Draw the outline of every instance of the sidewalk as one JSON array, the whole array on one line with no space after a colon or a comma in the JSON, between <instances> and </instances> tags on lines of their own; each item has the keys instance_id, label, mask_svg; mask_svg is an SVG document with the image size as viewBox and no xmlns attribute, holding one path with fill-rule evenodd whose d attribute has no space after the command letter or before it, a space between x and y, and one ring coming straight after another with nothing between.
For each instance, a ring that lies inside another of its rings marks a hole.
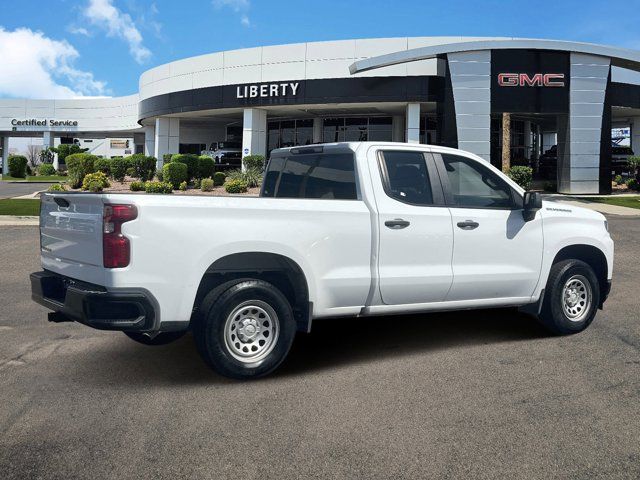
<instances>
[{"instance_id":1,"label":"sidewalk","mask_svg":"<svg viewBox=\"0 0 640 480\"><path fill-rule=\"evenodd\" d=\"M608 215L616 215L640 217L640 209L611 205L602 203L598 203L590 199L594 197L584 196L576 196L557 194L543 194L543 200L554 202L564 203L575 206L587 208Z\"/></svg>"}]
</instances>

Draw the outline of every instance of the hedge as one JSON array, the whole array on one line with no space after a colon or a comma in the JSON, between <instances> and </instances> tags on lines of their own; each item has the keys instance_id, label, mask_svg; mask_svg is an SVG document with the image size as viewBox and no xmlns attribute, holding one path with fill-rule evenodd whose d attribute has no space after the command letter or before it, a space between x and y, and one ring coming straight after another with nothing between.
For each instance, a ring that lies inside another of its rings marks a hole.
<instances>
[{"instance_id":1,"label":"hedge","mask_svg":"<svg viewBox=\"0 0 640 480\"><path fill-rule=\"evenodd\" d=\"M533 169L529 167L523 166L515 166L510 168L507 174L510 178L523 188L523 189L527 190L531 187L532 179Z\"/></svg>"},{"instance_id":2,"label":"hedge","mask_svg":"<svg viewBox=\"0 0 640 480\"><path fill-rule=\"evenodd\" d=\"M260 172L264 171L265 165L265 157L261 155L249 155L242 158L242 162L246 170L247 169L255 169L260 171Z\"/></svg>"},{"instance_id":3,"label":"hedge","mask_svg":"<svg viewBox=\"0 0 640 480\"><path fill-rule=\"evenodd\" d=\"M175 162L171 162L163 166L163 181L172 185L174 189L178 189L181 182L188 180L188 169L187 165L181 162Z\"/></svg>"},{"instance_id":4,"label":"hedge","mask_svg":"<svg viewBox=\"0 0 640 480\"><path fill-rule=\"evenodd\" d=\"M26 174L27 166L28 161L26 157L21 155L11 155L8 159L8 172L11 177L20 178L26 178Z\"/></svg>"},{"instance_id":5,"label":"hedge","mask_svg":"<svg viewBox=\"0 0 640 480\"><path fill-rule=\"evenodd\" d=\"M38 174L42 176L48 176L55 175L56 171L54 166L52 164L48 163L42 163L38 168Z\"/></svg>"},{"instance_id":6,"label":"hedge","mask_svg":"<svg viewBox=\"0 0 640 480\"><path fill-rule=\"evenodd\" d=\"M215 172L213 176L213 181L215 186L221 186L223 185L225 181L227 176L224 172Z\"/></svg>"},{"instance_id":7,"label":"hedge","mask_svg":"<svg viewBox=\"0 0 640 480\"><path fill-rule=\"evenodd\" d=\"M103 158L99 158L94 161L94 171L97 172L101 172L108 176L112 175L111 174L111 160Z\"/></svg>"},{"instance_id":8,"label":"hedge","mask_svg":"<svg viewBox=\"0 0 640 480\"><path fill-rule=\"evenodd\" d=\"M156 158L151 156L146 156L142 154L134 154L126 158L129 163L129 168L133 168L134 172L133 177L139 178L143 181L151 180L154 177L156 168Z\"/></svg>"},{"instance_id":9,"label":"hedge","mask_svg":"<svg viewBox=\"0 0 640 480\"><path fill-rule=\"evenodd\" d=\"M173 185L167 182L150 181L145 182L145 191L148 193L155 193L172 194Z\"/></svg>"},{"instance_id":10,"label":"hedge","mask_svg":"<svg viewBox=\"0 0 640 480\"><path fill-rule=\"evenodd\" d=\"M205 178L203 179L202 179L200 187L203 192L208 192L213 190L214 185L214 181L210 178Z\"/></svg>"},{"instance_id":11,"label":"hedge","mask_svg":"<svg viewBox=\"0 0 640 480\"><path fill-rule=\"evenodd\" d=\"M208 178L214 175L215 164L213 159L208 156L204 155L198 157L198 161L199 171L198 178Z\"/></svg>"},{"instance_id":12,"label":"hedge","mask_svg":"<svg viewBox=\"0 0 640 480\"><path fill-rule=\"evenodd\" d=\"M246 182L242 180L229 180L224 184L225 190L229 193L243 193L247 192L248 187Z\"/></svg>"},{"instance_id":13,"label":"hedge","mask_svg":"<svg viewBox=\"0 0 640 480\"><path fill-rule=\"evenodd\" d=\"M129 168L129 162L126 158L118 157L112 157L110 166L111 174L113 179L122 183L124 181L127 169Z\"/></svg>"},{"instance_id":14,"label":"hedge","mask_svg":"<svg viewBox=\"0 0 640 480\"><path fill-rule=\"evenodd\" d=\"M66 156L66 162L68 174L68 182L72 188L78 188L81 186L86 175L94 172L94 162L96 161L97 157L93 155L85 153L77 153Z\"/></svg>"},{"instance_id":15,"label":"hedge","mask_svg":"<svg viewBox=\"0 0 640 480\"><path fill-rule=\"evenodd\" d=\"M199 174L199 167L198 156L191 154L174 154L171 158L171 163L178 162L187 165L187 181L190 181L195 178L198 178Z\"/></svg>"}]
</instances>

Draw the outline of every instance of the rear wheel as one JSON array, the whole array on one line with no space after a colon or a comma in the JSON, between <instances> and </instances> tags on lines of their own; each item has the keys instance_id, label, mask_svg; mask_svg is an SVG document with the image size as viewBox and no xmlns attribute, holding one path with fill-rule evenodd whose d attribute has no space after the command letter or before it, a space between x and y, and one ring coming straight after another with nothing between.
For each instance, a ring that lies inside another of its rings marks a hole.
<instances>
[{"instance_id":1,"label":"rear wheel","mask_svg":"<svg viewBox=\"0 0 640 480\"><path fill-rule=\"evenodd\" d=\"M546 288L540 319L542 324L555 334L562 335L577 333L587 328L595 317L600 300L600 289L598 280L592 268L587 264L579 260L570 259L556 263L552 267Z\"/></svg>"},{"instance_id":2,"label":"rear wheel","mask_svg":"<svg viewBox=\"0 0 640 480\"><path fill-rule=\"evenodd\" d=\"M207 364L217 372L230 378L243 379L255 378L269 374L280 365L288 353L295 335L296 325L291 307L285 296L272 284L259 280L250 279L233 282L213 290L203 300L193 333L200 353Z\"/></svg>"},{"instance_id":3,"label":"rear wheel","mask_svg":"<svg viewBox=\"0 0 640 480\"><path fill-rule=\"evenodd\" d=\"M139 343L150 346L166 345L175 341L185 335L186 330L182 331L172 332L162 332L155 334L148 334L136 332L124 332L129 338Z\"/></svg>"}]
</instances>

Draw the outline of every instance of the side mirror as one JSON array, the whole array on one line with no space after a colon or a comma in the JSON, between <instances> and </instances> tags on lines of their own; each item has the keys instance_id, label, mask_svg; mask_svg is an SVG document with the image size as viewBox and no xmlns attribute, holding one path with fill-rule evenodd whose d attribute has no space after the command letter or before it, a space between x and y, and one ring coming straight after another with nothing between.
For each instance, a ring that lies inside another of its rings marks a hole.
<instances>
[{"instance_id":1,"label":"side mirror","mask_svg":"<svg viewBox=\"0 0 640 480\"><path fill-rule=\"evenodd\" d=\"M540 192L534 191L528 191L524 193L523 210L523 217L525 221L529 221L534 219L536 211L542 208L542 197Z\"/></svg>"}]
</instances>

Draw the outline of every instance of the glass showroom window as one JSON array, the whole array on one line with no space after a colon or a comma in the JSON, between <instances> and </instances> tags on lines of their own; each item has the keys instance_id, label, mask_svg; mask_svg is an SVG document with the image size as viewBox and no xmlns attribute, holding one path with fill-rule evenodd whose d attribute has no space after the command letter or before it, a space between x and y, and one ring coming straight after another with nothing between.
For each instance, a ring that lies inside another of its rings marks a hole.
<instances>
[{"instance_id":1,"label":"glass showroom window","mask_svg":"<svg viewBox=\"0 0 640 480\"><path fill-rule=\"evenodd\" d=\"M345 118L326 118L323 122L323 142L329 142L352 141L392 141L392 117L347 117Z\"/></svg>"},{"instance_id":2,"label":"glass showroom window","mask_svg":"<svg viewBox=\"0 0 640 480\"><path fill-rule=\"evenodd\" d=\"M268 131L267 135L268 145L268 152L276 148L280 148L304 145L310 145L313 141L313 119L305 119L303 120L293 120L273 121L268 123Z\"/></svg>"}]
</instances>

